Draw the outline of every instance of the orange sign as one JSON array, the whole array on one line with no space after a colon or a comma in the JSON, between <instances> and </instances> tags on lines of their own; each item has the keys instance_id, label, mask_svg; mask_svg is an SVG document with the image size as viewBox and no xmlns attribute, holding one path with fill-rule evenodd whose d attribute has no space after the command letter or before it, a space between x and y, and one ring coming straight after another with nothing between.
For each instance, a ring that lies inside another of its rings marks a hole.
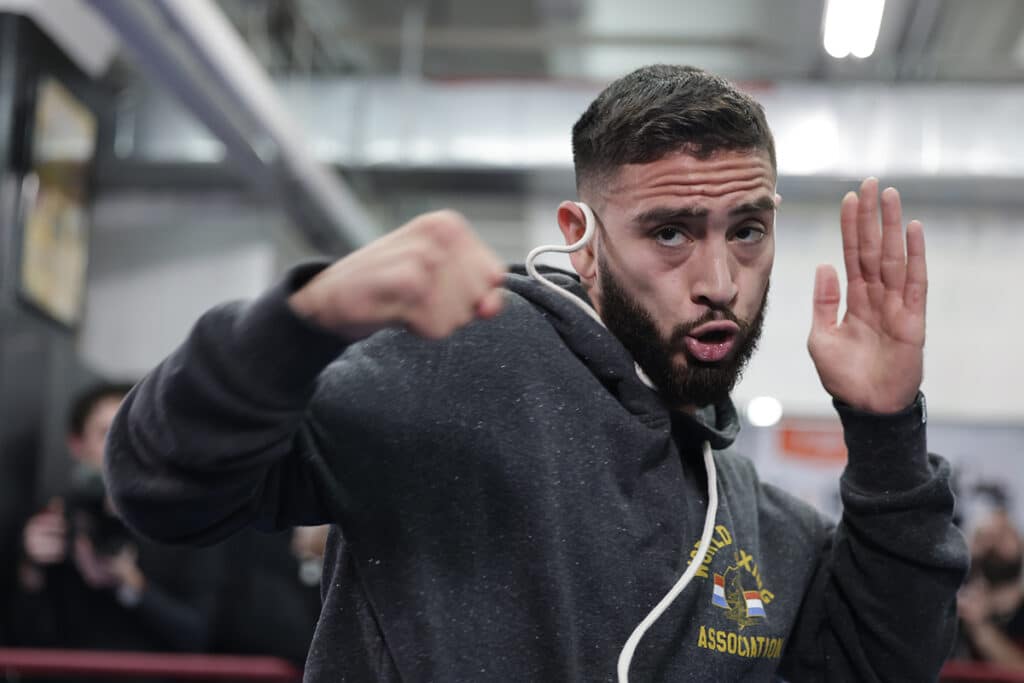
<instances>
[{"instance_id":1,"label":"orange sign","mask_svg":"<svg viewBox=\"0 0 1024 683\"><path fill-rule=\"evenodd\" d=\"M784 457L830 465L845 464L847 457L847 451L840 422L836 420L790 419L782 421L777 431L779 452Z\"/></svg>"}]
</instances>

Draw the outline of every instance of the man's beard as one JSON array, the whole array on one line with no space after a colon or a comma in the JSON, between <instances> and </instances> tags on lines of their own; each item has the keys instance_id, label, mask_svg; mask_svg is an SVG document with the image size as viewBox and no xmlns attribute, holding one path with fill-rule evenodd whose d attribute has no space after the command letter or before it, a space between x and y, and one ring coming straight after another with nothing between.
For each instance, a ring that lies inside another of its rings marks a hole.
<instances>
[{"instance_id":1,"label":"man's beard","mask_svg":"<svg viewBox=\"0 0 1024 683\"><path fill-rule=\"evenodd\" d=\"M741 320L728 308L712 309L698 319L677 325L667 339L661 337L652 316L642 304L628 294L599 255L601 317L611 332L619 339L655 385L669 404L677 407L689 405L703 406L715 404L728 398L758 344L767 307L768 283L757 313L751 321ZM717 320L730 320L739 326L736 345L727 358L716 362L705 362L692 357L685 345L685 338L700 325ZM681 353L687 361L682 366L672 360Z\"/></svg>"}]
</instances>

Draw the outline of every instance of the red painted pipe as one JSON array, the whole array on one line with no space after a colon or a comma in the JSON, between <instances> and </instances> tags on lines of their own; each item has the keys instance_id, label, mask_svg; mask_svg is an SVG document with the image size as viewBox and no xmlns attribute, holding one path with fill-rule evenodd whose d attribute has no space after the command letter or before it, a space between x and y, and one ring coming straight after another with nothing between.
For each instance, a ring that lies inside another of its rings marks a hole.
<instances>
[{"instance_id":1,"label":"red painted pipe","mask_svg":"<svg viewBox=\"0 0 1024 683\"><path fill-rule=\"evenodd\" d=\"M941 683L1024 683L1024 672L1017 671L1004 667L980 662L964 661L949 661L944 665L940 677Z\"/></svg>"},{"instance_id":2,"label":"red painted pipe","mask_svg":"<svg viewBox=\"0 0 1024 683\"><path fill-rule=\"evenodd\" d=\"M275 657L165 653L155 653L15 648L0 648L0 672L25 676L44 676L67 675L110 678L125 677L170 677L193 680L241 680L264 683L299 683L303 672L287 661Z\"/></svg>"},{"instance_id":3,"label":"red painted pipe","mask_svg":"<svg viewBox=\"0 0 1024 683\"><path fill-rule=\"evenodd\" d=\"M0 672L30 677L35 676L73 675L85 677L172 677L191 680L245 680L254 683L299 683L303 673L290 663L274 657L164 653L153 653L14 648L0 648ZM940 680L944 683L1024 683L1024 673L984 663L961 661L949 661L943 668Z\"/></svg>"}]
</instances>

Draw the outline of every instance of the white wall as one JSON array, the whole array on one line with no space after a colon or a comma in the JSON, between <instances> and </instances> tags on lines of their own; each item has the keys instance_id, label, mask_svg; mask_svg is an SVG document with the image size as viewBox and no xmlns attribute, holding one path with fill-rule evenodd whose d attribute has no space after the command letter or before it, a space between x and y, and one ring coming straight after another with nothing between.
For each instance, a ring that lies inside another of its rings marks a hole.
<instances>
[{"instance_id":1,"label":"white wall","mask_svg":"<svg viewBox=\"0 0 1024 683\"><path fill-rule=\"evenodd\" d=\"M162 193L107 197L94 210L94 233L86 300L86 314L79 338L79 351L88 365L109 377L132 379L143 375L183 340L195 321L206 309L225 301L253 297L270 285L282 265L282 256L290 261L303 250L285 233L289 232L280 214L229 195L175 195Z\"/></svg>"},{"instance_id":2,"label":"white wall","mask_svg":"<svg viewBox=\"0 0 1024 683\"><path fill-rule=\"evenodd\" d=\"M88 301L89 314L80 339L80 350L87 363L100 372L118 377L136 378L142 375L177 346L202 312L221 301L251 297L269 284L275 254L269 244L250 243L227 252L204 254L94 279L89 286Z\"/></svg>"}]
</instances>

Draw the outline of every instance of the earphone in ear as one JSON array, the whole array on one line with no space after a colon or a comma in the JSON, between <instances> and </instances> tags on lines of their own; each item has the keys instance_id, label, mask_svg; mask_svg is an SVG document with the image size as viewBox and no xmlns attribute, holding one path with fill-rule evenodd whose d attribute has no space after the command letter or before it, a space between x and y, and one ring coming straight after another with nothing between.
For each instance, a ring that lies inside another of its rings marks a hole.
<instances>
[{"instance_id":1,"label":"earphone in ear","mask_svg":"<svg viewBox=\"0 0 1024 683\"><path fill-rule=\"evenodd\" d=\"M571 301L582 309L592 318L604 327L604 324L595 310L579 298L544 277L537 269L534 262L539 255L550 252L567 254L580 250L589 244L596 231L596 219L591 208L584 202L574 202L583 212L585 220L585 226L584 233L580 239L571 245L540 245L531 250L526 257L525 267L529 276L555 292Z\"/></svg>"}]
</instances>

